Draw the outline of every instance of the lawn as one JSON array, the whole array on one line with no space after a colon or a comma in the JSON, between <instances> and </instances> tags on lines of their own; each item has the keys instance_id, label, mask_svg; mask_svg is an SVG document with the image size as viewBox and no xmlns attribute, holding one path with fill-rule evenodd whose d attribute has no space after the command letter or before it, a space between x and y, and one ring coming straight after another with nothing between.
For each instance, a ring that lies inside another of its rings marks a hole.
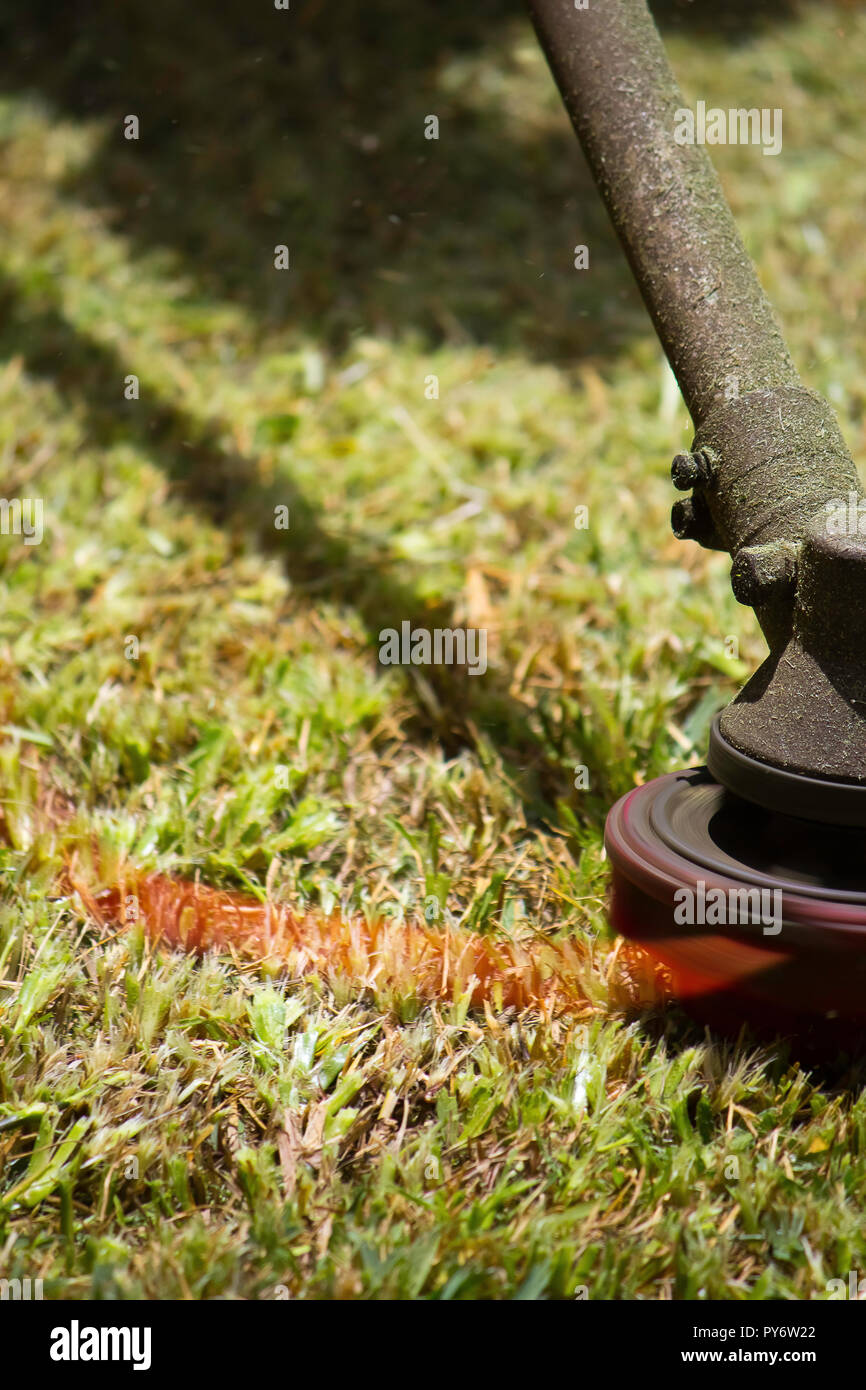
<instances>
[{"instance_id":1,"label":"lawn","mask_svg":"<svg viewBox=\"0 0 866 1390\"><path fill-rule=\"evenodd\" d=\"M827 1280L865 1269L866 1102L857 1065L808 1070L787 1047L720 1042L641 988L607 923L603 822L611 802L635 783L703 759L710 720L763 656L755 618L730 595L727 558L671 537L669 459L691 441L688 417L597 199L527 21L502 0L434 7L299 0L288 13L226 0L210 13L169 1L20 6L0 3L0 442L6 498L43 499L44 539L0 535L0 1278L43 1278L46 1298L825 1298ZM856 459L866 454L866 382L858 358L866 296L865 13L855 4L709 5L655 5L688 100L784 110L783 154L746 147L713 151L733 208L807 383L833 402ZM318 946L262 960L235 948L195 956L153 941L130 882L155 873L286 907ZM381 665L380 632L402 624L485 629L487 671ZM510 1004L499 980L484 994L441 955L468 942L535 975L535 995ZM400 949L421 935L438 942L439 988ZM129 923L98 911L101 892L134 901ZM574 244L590 246L589 271L574 269ZM380 960L363 945L376 933L391 944Z\"/></svg>"}]
</instances>

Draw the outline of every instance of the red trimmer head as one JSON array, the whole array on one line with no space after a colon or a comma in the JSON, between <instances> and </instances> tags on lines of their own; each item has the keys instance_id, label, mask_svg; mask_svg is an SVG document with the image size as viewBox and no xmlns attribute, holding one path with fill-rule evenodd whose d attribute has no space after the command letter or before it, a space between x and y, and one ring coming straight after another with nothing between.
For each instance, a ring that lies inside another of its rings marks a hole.
<instances>
[{"instance_id":1,"label":"red trimmer head","mask_svg":"<svg viewBox=\"0 0 866 1390\"><path fill-rule=\"evenodd\" d=\"M852 827L833 827L770 811L739 799L714 781L707 769L699 768L658 778L622 797L609 814L604 841L612 867L612 922L618 932L637 943L669 971L673 993L694 1015L729 1033L745 1023L759 1033L819 1032L836 1037L866 1021L866 831Z\"/></svg>"}]
</instances>

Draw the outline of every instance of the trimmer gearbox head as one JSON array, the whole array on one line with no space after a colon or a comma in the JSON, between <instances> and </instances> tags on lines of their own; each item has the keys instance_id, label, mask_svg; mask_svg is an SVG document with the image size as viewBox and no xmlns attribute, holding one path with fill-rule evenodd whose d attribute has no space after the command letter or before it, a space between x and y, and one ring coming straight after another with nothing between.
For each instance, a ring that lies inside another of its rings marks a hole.
<instances>
[{"instance_id":1,"label":"trimmer gearbox head","mask_svg":"<svg viewBox=\"0 0 866 1390\"><path fill-rule=\"evenodd\" d=\"M861 516L866 530L866 501L853 492L850 497L829 502L812 520L799 542L787 544L784 550L792 599L789 636L778 644L737 697L715 721L711 735L708 762L712 774L731 791L770 810L828 824L866 827L866 542L859 532ZM742 587L742 569L734 562L734 593L747 602L754 590Z\"/></svg>"}]
</instances>

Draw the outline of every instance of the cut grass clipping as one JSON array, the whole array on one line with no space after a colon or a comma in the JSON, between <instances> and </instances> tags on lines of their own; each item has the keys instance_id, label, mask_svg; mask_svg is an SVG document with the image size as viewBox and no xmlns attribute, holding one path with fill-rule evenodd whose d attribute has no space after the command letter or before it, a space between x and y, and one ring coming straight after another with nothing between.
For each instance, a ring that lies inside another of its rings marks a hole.
<instances>
[{"instance_id":1,"label":"cut grass clipping","mask_svg":"<svg viewBox=\"0 0 866 1390\"><path fill-rule=\"evenodd\" d=\"M544 935L522 942L382 918L373 921L311 912L299 916L285 906L156 874L125 871L114 885L93 894L71 872L68 879L98 923L141 923L151 941L198 952L221 948L272 968L286 965L292 977L313 971L373 993L378 999L441 1000L476 1008L535 1010L546 1020L562 1014L587 1018L600 1009L587 991L588 953L579 943L549 941ZM619 941L612 953L608 974L613 1002L635 1005L660 1002L670 997L665 972L630 942Z\"/></svg>"}]
</instances>

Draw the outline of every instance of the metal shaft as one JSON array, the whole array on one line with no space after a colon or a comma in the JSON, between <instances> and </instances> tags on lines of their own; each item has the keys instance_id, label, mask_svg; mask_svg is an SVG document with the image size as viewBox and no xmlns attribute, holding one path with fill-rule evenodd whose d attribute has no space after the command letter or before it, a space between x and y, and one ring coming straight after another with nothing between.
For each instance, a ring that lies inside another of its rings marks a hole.
<instances>
[{"instance_id":1,"label":"metal shaft","mask_svg":"<svg viewBox=\"0 0 866 1390\"><path fill-rule=\"evenodd\" d=\"M684 103L644 0L527 0L531 14L569 114L695 423L693 450L674 459L673 482L691 496L675 505L671 516L676 535L731 552L734 595L755 608L771 653L721 719L710 747L709 767L728 787L771 809L866 826L866 543L860 522L860 481L829 405L801 384L702 143L682 141Z\"/></svg>"},{"instance_id":2,"label":"metal shaft","mask_svg":"<svg viewBox=\"0 0 866 1390\"><path fill-rule=\"evenodd\" d=\"M644 0L589 0L585 9L574 0L528 0L529 10L568 111L696 426L693 454L675 459L674 484L692 495L674 506L672 520L676 535L729 551L734 559L732 579L738 599L754 606L772 651L779 651L791 635L799 548L813 520L829 503L861 490L857 474L829 405L802 385L739 234L704 144L678 141L678 118L687 108Z\"/></svg>"},{"instance_id":3,"label":"metal shaft","mask_svg":"<svg viewBox=\"0 0 866 1390\"><path fill-rule=\"evenodd\" d=\"M704 145L677 143L674 138L676 111L686 107L644 0L589 0L589 8L577 10L573 0L529 0L529 8L559 89L696 426L732 388L744 395L756 389L799 385L799 379L770 306L746 252Z\"/></svg>"}]
</instances>

